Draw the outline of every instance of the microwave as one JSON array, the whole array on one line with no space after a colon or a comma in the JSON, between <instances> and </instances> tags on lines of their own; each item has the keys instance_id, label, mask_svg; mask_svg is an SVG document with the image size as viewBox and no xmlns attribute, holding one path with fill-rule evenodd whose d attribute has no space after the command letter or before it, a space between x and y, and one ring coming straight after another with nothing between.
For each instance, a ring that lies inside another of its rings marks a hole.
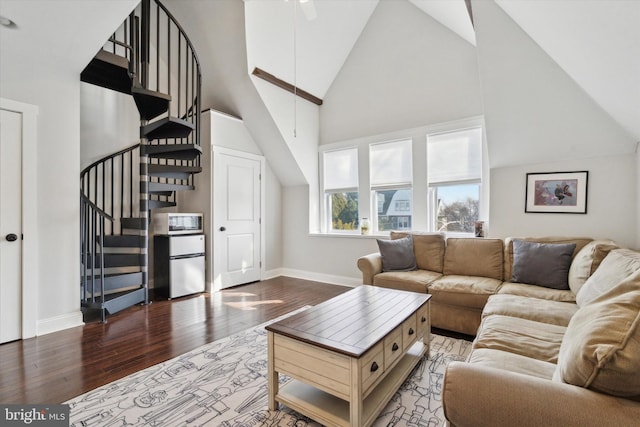
<instances>
[{"instance_id":1,"label":"microwave","mask_svg":"<svg viewBox=\"0 0 640 427\"><path fill-rule=\"evenodd\" d=\"M153 215L153 231L155 235L171 235L194 234L199 234L203 233L203 214L199 213L158 213Z\"/></svg>"}]
</instances>

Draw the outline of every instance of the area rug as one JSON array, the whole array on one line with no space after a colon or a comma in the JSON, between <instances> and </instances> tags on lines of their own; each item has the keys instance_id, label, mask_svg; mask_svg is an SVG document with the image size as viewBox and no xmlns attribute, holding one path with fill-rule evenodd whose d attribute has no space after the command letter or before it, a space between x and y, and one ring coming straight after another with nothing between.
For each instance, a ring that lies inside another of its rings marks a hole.
<instances>
[{"instance_id":1,"label":"area rug","mask_svg":"<svg viewBox=\"0 0 640 427\"><path fill-rule=\"evenodd\" d=\"M65 402L70 405L70 426L213 426L234 427L257 426L319 426L319 424L281 405L279 411L269 411L267 404L267 336L264 327L266 323L203 346L183 355L135 373ZM374 426L423 426L436 427L445 425L441 401L442 380L446 366L450 361L465 359L470 350L471 342L431 334L431 357L421 361L375 421ZM290 380L281 376L281 383Z\"/></svg>"}]
</instances>

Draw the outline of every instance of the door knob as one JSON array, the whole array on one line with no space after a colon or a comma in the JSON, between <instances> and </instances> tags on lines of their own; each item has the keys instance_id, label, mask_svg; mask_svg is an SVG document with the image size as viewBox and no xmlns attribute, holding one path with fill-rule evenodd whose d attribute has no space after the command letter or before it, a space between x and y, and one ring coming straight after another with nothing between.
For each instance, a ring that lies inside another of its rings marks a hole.
<instances>
[{"instance_id":1,"label":"door knob","mask_svg":"<svg viewBox=\"0 0 640 427\"><path fill-rule=\"evenodd\" d=\"M222 226L219 228L219 231L223 232L226 231L226 227Z\"/></svg>"},{"instance_id":2,"label":"door knob","mask_svg":"<svg viewBox=\"0 0 640 427\"><path fill-rule=\"evenodd\" d=\"M6 240L10 242L16 241L18 238L16 234L12 233L6 235Z\"/></svg>"}]
</instances>

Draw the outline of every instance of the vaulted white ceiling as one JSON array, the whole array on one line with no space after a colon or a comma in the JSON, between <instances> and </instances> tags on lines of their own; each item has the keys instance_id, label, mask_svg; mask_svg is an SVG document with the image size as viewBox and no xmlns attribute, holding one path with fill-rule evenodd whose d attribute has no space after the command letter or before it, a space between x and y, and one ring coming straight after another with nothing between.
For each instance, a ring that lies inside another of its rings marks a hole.
<instances>
[{"instance_id":1,"label":"vaulted white ceiling","mask_svg":"<svg viewBox=\"0 0 640 427\"><path fill-rule=\"evenodd\" d=\"M636 140L640 140L640 24L640 0L496 0L497 4L600 106ZM245 0L247 15L247 54L250 71L256 66L319 97L324 97L376 6L379 0L312 0L316 13L315 19L308 20L302 5L290 0ZM416 11L426 13L470 43L475 45L475 36L464 0L408 0L417 7Z\"/></svg>"}]
</instances>

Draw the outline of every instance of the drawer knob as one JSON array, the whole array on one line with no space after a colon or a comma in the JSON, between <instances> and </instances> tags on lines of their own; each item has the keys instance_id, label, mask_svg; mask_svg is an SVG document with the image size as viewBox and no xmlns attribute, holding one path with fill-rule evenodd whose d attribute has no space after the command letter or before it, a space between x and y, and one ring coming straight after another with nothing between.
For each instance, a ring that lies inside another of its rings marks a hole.
<instances>
[{"instance_id":1,"label":"drawer knob","mask_svg":"<svg viewBox=\"0 0 640 427\"><path fill-rule=\"evenodd\" d=\"M421 321L422 323L426 322L426 317L422 316Z\"/></svg>"},{"instance_id":2,"label":"drawer knob","mask_svg":"<svg viewBox=\"0 0 640 427\"><path fill-rule=\"evenodd\" d=\"M410 328L408 332L409 337L410 336L414 334L415 332L413 328Z\"/></svg>"},{"instance_id":3,"label":"drawer knob","mask_svg":"<svg viewBox=\"0 0 640 427\"><path fill-rule=\"evenodd\" d=\"M394 352L398 350L399 348L398 344L394 342L392 347L392 351L394 351Z\"/></svg>"},{"instance_id":4,"label":"drawer knob","mask_svg":"<svg viewBox=\"0 0 640 427\"><path fill-rule=\"evenodd\" d=\"M371 372L375 372L377 371L379 367L377 363L375 362L373 362L370 369Z\"/></svg>"}]
</instances>

